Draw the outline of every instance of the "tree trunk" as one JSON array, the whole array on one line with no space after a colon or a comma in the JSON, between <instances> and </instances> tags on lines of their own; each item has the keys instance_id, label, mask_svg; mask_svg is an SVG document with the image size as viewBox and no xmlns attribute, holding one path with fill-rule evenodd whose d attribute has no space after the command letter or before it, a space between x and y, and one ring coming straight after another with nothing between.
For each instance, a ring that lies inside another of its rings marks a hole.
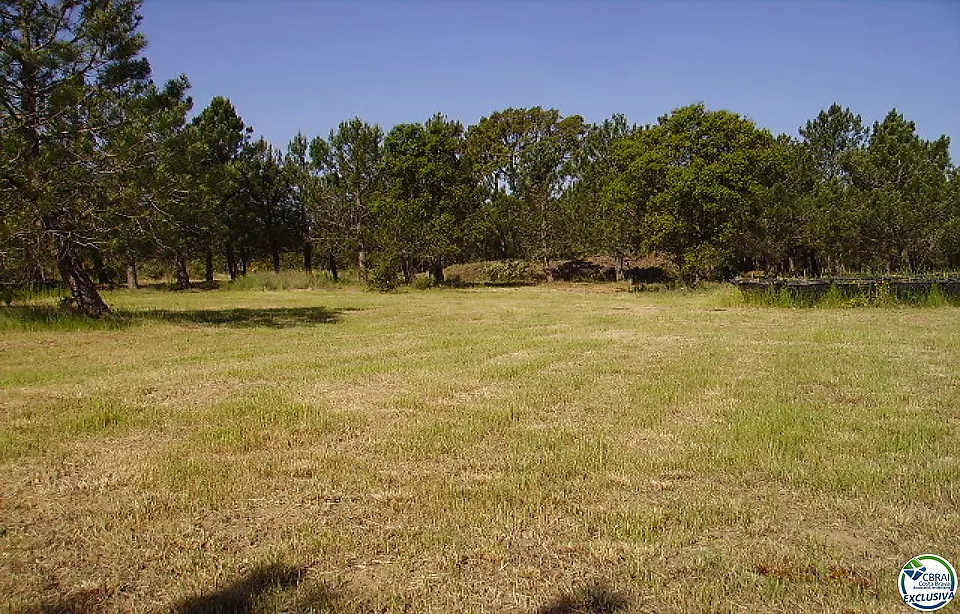
<instances>
[{"instance_id":1,"label":"tree trunk","mask_svg":"<svg viewBox=\"0 0 960 614\"><path fill-rule=\"evenodd\" d=\"M187 266L187 261L185 255L181 252L178 251L175 256L176 264L176 287L180 289L185 289L189 288L190 284L189 272Z\"/></svg>"},{"instance_id":2,"label":"tree trunk","mask_svg":"<svg viewBox=\"0 0 960 614\"><path fill-rule=\"evenodd\" d=\"M65 283L70 289L74 303L83 314L93 317L102 317L110 312L109 308L103 300L94 284L84 269L82 261L71 247L66 245L61 245L58 250L58 267Z\"/></svg>"},{"instance_id":3,"label":"tree trunk","mask_svg":"<svg viewBox=\"0 0 960 614\"><path fill-rule=\"evenodd\" d=\"M408 259L404 259L402 267L405 281L408 285L412 285L416 280L416 273L413 267Z\"/></svg>"},{"instance_id":4,"label":"tree trunk","mask_svg":"<svg viewBox=\"0 0 960 614\"><path fill-rule=\"evenodd\" d=\"M339 280L337 265L336 259L334 253L331 251L328 258L328 265L334 282L340 281Z\"/></svg>"},{"instance_id":5,"label":"tree trunk","mask_svg":"<svg viewBox=\"0 0 960 614\"><path fill-rule=\"evenodd\" d=\"M429 273L436 283L443 283L445 279L443 267L442 258L438 256L431 265Z\"/></svg>"},{"instance_id":6,"label":"tree trunk","mask_svg":"<svg viewBox=\"0 0 960 614\"><path fill-rule=\"evenodd\" d=\"M238 269L236 255L234 247L232 243L227 243L225 251L225 259L226 257L228 271L231 281L235 280L238 275Z\"/></svg>"},{"instance_id":7,"label":"tree trunk","mask_svg":"<svg viewBox=\"0 0 960 614\"><path fill-rule=\"evenodd\" d=\"M240 273L242 276L246 276L248 271L248 267L249 255L247 250L245 247L241 249L240 266Z\"/></svg>"},{"instance_id":8,"label":"tree trunk","mask_svg":"<svg viewBox=\"0 0 960 614\"><path fill-rule=\"evenodd\" d=\"M136 261L133 257L129 257L126 268L127 289L134 290L139 289L138 278L138 269Z\"/></svg>"},{"instance_id":9,"label":"tree trunk","mask_svg":"<svg viewBox=\"0 0 960 614\"><path fill-rule=\"evenodd\" d=\"M206 283L211 284L215 281L215 274L213 253L211 249L207 249L205 253L205 279Z\"/></svg>"},{"instance_id":10,"label":"tree trunk","mask_svg":"<svg viewBox=\"0 0 960 614\"><path fill-rule=\"evenodd\" d=\"M355 212L357 216L356 222L355 235L358 247L358 253L357 257L358 267L358 277L361 282L367 281L366 252L363 236L364 236L362 218L364 207L359 191L355 196Z\"/></svg>"},{"instance_id":11,"label":"tree trunk","mask_svg":"<svg viewBox=\"0 0 960 614\"><path fill-rule=\"evenodd\" d=\"M617 252L614 257L615 281L619 282L623 281L625 277L624 273L625 265L625 259L623 253Z\"/></svg>"},{"instance_id":12,"label":"tree trunk","mask_svg":"<svg viewBox=\"0 0 960 614\"><path fill-rule=\"evenodd\" d=\"M273 269L275 273L280 273L280 252L274 243L271 247L271 256Z\"/></svg>"},{"instance_id":13,"label":"tree trunk","mask_svg":"<svg viewBox=\"0 0 960 614\"><path fill-rule=\"evenodd\" d=\"M312 273L313 263L313 250L312 245L309 241L305 241L303 248L303 266L304 270L308 273Z\"/></svg>"},{"instance_id":14,"label":"tree trunk","mask_svg":"<svg viewBox=\"0 0 960 614\"><path fill-rule=\"evenodd\" d=\"M92 249L92 256L94 271L97 277L97 280L100 285L107 286L112 285L112 281L107 270L100 249Z\"/></svg>"},{"instance_id":15,"label":"tree trunk","mask_svg":"<svg viewBox=\"0 0 960 614\"><path fill-rule=\"evenodd\" d=\"M548 281L554 281L553 272L550 267L549 234L549 227L546 214L547 204L545 200L542 200L539 205L540 211L540 244L543 267L543 271Z\"/></svg>"},{"instance_id":16,"label":"tree trunk","mask_svg":"<svg viewBox=\"0 0 960 614\"><path fill-rule=\"evenodd\" d=\"M366 252L363 246L361 246L358 251L358 277L359 281L363 282L367 280L366 256Z\"/></svg>"}]
</instances>

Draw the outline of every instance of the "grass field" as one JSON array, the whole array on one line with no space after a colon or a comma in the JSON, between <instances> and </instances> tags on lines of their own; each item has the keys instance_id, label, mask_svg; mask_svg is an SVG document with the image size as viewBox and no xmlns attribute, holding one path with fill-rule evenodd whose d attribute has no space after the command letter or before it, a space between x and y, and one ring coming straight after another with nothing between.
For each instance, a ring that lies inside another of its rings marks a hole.
<instances>
[{"instance_id":1,"label":"grass field","mask_svg":"<svg viewBox=\"0 0 960 614\"><path fill-rule=\"evenodd\" d=\"M293 291L117 292L106 295L119 317L95 327L47 318L43 311L0 311L0 613L109 612L325 612L350 613L541 612L905 612L895 584L899 568L912 556L933 551L960 565L960 308L783 309L743 306L730 288L633 294L608 286L553 286L416 291L386 295L351 288Z\"/></svg>"}]
</instances>

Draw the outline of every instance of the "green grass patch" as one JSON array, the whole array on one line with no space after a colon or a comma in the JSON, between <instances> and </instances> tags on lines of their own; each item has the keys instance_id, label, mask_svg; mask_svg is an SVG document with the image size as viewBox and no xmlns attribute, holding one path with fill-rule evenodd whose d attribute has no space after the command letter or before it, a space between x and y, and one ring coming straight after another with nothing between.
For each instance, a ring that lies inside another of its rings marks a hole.
<instances>
[{"instance_id":1,"label":"green grass patch","mask_svg":"<svg viewBox=\"0 0 960 614\"><path fill-rule=\"evenodd\" d=\"M334 282L329 273L324 271L317 271L309 273L301 270L290 270L277 273L273 272L260 272L238 277L227 284L226 288L230 290L285 290L330 288L348 282L342 281Z\"/></svg>"},{"instance_id":2,"label":"green grass patch","mask_svg":"<svg viewBox=\"0 0 960 614\"><path fill-rule=\"evenodd\" d=\"M828 286L793 283L789 280L777 280L764 288L754 285L743 285L740 300L740 304L786 308L809 307L838 308L918 306L931 307L960 306L960 295L954 290L948 294L940 283L859 280L855 283L851 281L833 283ZM957 286L956 282L950 282L952 289Z\"/></svg>"},{"instance_id":3,"label":"green grass patch","mask_svg":"<svg viewBox=\"0 0 960 614\"><path fill-rule=\"evenodd\" d=\"M69 308L52 305L38 304L40 305L22 305L0 306L0 331L35 331L46 330L67 332L72 331L113 330L129 327L133 319L129 313L114 313L101 318L91 318Z\"/></svg>"},{"instance_id":4,"label":"green grass patch","mask_svg":"<svg viewBox=\"0 0 960 614\"><path fill-rule=\"evenodd\" d=\"M613 603L623 612L776 611L893 611L900 602L895 579L902 562L924 551L960 561L960 459L960 392L955 365L960 364L960 310L936 295L926 298L936 309L891 309L878 302L852 309L756 309L731 286L631 294L624 286L558 285L460 288L380 294L352 285L292 291L111 291L106 298L131 325L79 328L10 326L0 336L0 450L3 566L0 589L13 610L184 612L241 605L246 612L537 612L554 606L583 611Z\"/></svg>"}]
</instances>

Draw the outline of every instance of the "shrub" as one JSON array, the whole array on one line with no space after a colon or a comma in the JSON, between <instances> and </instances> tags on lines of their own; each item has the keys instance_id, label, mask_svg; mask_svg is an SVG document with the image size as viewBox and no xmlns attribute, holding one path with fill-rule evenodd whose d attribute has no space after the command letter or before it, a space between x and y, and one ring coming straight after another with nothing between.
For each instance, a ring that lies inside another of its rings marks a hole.
<instances>
[{"instance_id":1,"label":"shrub","mask_svg":"<svg viewBox=\"0 0 960 614\"><path fill-rule=\"evenodd\" d=\"M422 275L417 277L412 285L415 289L422 290L426 290L431 288L435 286L435 283L433 279L427 275Z\"/></svg>"},{"instance_id":2,"label":"shrub","mask_svg":"<svg viewBox=\"0 0 960 614\"><path fill-rule=\"evenodd\" d=\"M486 266L484 272L491 283L529 283L537 281L543 278L543 274L536 271L531 263L521 260L504 260L490 263Z\"/></svg>"},{"instance_id":3,"label":"shrub","mask_svg":"<svg viewBox=\"0 0 960 614\"><path fill-rule=\"evenodd\" d=\"M370 271L368 279L368 285L373 289L382 292L389 292L395 290L400 284L399 274L400 270L399 262L396 259L389 256L384 256L379 259L375 265Z\"/></svg>"},{"instance_id":4,"label":"shrub","mask_svg":"<svg viewBox=\"0 0 960 614\"><path fill-rule=\"evenodd\" d=\"M848 302L842 292L836 284L831 284L830 287L821 300L820 305L827 308L838 308L846 306Z\"/></svg>"},{"instance_id":5,"label":"shrub","mask_svg":"<svg viewBox=\"0 0 960 614\"><path fill-rule=\"evenodd\" d=\"M941 288L940 284L933 284L930 289L924 302L925 306L936 307L941 307L950 304L948 298Z\"/></svg>"}]
</instances>

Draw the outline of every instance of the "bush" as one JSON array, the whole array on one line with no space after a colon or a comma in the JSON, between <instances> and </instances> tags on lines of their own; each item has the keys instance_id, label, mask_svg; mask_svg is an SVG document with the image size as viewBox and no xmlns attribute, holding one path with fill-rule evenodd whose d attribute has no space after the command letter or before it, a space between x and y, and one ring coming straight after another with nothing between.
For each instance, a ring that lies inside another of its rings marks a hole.
<instances>
[{"instance_id":1,"label":"bush","mask_svg":"<svg viewBox=\"0 0 960 614\"><path fill-rule=\"evenodd\" d=\"M531 263L521 260L504 260L490 263L486 266L484 272L491 283L531 283L542 280L544 276L542 272L537 272Z\"/></svg>"},{"instance_id":2,"label":"bush","mask_svg":"<svg viewBox=\"0 0 960 614\"><path fill-rule=\"evenodd\" d=\"M370 271L368 279L368 285L373 289L382 292L389 292L395 290L400 284L399 274L400 270L399 262L394 258L387 256L378 259L376 264Z\"/></svg>"},{"instance_id":3,"label":"bush","mask_svg":"<svg viewBox=\"0 0 960 614\"><path fill-rule=\"evenodd\" d=\"M412 285L414 289L422 290L426 290L434 287L435 283L433 279L427 275L422 275L417 277Z\"/></svg>"},{"instance_id":4,"label":"bush","mask_svg":"<svg viewBox=\"0 0 960 614\"><path fill-rule=\"evenodd\" d=\"M931 307L941 307L949 304L948 298L941 288L940 284L933 284L930 289L928 294L924 302L925 305Z\"/></svg>"},{"instance_id":5,"label":"bush","mask_svg":"<svg viewBox=\"0 0 960 614\"><path fill-rule=\"evenodd\" d=\"M820 305L827 308L838 308L846 306L848 302L839 288L836 284L831 284L828 290L821 300Z\"/></svg>"}]
</instances>

